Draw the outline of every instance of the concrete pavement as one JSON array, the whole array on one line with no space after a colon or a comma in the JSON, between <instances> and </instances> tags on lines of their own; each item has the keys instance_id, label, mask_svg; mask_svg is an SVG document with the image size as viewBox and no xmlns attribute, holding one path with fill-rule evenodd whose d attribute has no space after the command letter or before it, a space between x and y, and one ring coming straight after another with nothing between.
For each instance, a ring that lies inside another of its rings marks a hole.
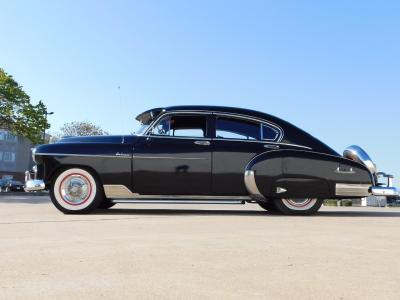
<instances>
[{"instance_id":1,"label":"concrete pavement","mask_svg":"<svg viewBox=\"0 0 400 300\"><path fill-rule=\"evenodd\" d=\"M118 205L107 211L99 211L90 215L63 215L54 208L47 197L28 197L23 194L16 196L0 196L0 299L220 299L400 299L400 208L377 208L329 207L312 217L291 217L269 214L252 204L241 206L201 205Z\"/></svg>"}]
</instances>

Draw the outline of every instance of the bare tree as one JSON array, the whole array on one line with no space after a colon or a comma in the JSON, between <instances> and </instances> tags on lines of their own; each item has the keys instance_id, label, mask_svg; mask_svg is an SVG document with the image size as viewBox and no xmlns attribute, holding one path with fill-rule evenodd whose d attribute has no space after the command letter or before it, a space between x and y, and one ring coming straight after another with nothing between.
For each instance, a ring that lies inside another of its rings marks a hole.
<instances>
[{"instance_id":1,"label":"bare tree","mask_svg":"<svg viewBox=\"0 0 400 300\"><path fill-rule=\"evenodd\" d=\"M108 135L108 132L104 131L100 126L92 124L91 122L87 121L74 121L76 122L65 123L60 129L61 133L60 134L61 137L66 136L77 136L104 135Z\"/></svg>"}]
</instances>

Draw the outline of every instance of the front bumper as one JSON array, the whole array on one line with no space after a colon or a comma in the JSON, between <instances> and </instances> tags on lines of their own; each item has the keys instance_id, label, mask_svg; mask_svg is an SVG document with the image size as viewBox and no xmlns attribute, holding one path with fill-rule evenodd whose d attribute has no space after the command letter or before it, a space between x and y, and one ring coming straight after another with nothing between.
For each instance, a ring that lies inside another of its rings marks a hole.
<instances>
[{"instance_id":1,"label":"front bumper","mask_svg":"<svg viewBox=\"0 0 400 300\"><path fill-rule=\"evenodd\" d=\"M39 191L44 190L46 187L44 181L40 179L37 179L37 168L34 167L33 170L33 180L31 174L31 172L30 171L26 171L25 174L25 184L24 189L26 192Z\"/></svg>"}]
</instances>

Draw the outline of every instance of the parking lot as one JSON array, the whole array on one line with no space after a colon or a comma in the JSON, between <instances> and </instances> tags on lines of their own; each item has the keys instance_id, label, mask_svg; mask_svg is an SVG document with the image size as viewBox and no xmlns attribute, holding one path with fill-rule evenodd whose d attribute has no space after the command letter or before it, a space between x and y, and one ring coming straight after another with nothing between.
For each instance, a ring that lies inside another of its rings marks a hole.
<instances>
[{"instance_id":1,"label":"parking lot","mask_svg":"<svg viewBox=\"0 0 400 300\"><path fill-rule=\"evenodd\" d=\"M269 214L254 205L235 206L207 205L118 205L108 211L102 210L90 215L63 215L53 207L47 196L29 197L22 193L15 196L0 195L0 299L110 299L114 298L145 299L161 298L166 299L239 299L252 298L275 299L400 299L400 208L378 208L334 207L322 208L318 215L311 217L291 217Z\"/></svg>"}]
</instances>

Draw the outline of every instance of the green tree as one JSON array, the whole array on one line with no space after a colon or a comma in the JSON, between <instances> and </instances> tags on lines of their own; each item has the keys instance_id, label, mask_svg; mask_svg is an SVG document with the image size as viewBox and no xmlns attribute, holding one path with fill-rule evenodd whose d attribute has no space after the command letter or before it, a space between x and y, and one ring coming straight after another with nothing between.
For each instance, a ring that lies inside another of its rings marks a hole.
<instances>
[{"instance_id":1,"label":"green tree","mask_svg":"<svg viewBox=\"0 0 400 300\"><path fill-rule=\"evenodd\" d=\"M23 91L22 87L15 81L11 75L7 74L4 70L0 68L0 128L4 128L9 130L16 135L21 135L26 137L36 144L42 142L42 135L45 129L48 129L50 126L45 117L46 107L40 100L38 104L34 105L30 103L30 97Z\"/></svg>"}]
</instances>

